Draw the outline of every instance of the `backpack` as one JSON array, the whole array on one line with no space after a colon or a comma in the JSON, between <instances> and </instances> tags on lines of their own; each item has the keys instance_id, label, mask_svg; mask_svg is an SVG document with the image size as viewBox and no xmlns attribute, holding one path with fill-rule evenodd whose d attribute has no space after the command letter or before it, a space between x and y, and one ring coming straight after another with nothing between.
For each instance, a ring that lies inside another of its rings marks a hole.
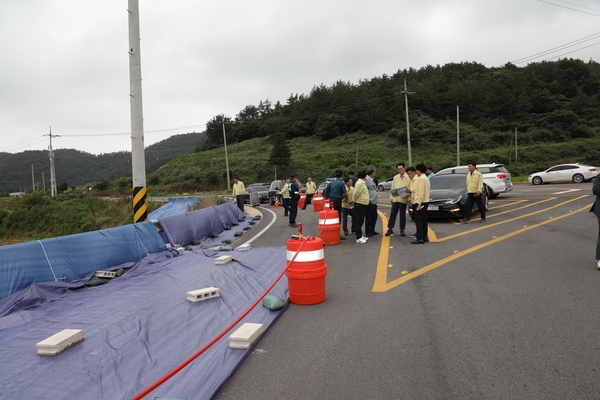
<instances>
[{"instance_id":1,"label":"backpack","mask_svg":"<svg viewBox=\"0 0 600 400\"><path fill-rule=\"evenodd\" d=\"M324 189L322 194L323 198L328 199L330 198L331 182L330 182Z\"/></svg>"}]
</instances>

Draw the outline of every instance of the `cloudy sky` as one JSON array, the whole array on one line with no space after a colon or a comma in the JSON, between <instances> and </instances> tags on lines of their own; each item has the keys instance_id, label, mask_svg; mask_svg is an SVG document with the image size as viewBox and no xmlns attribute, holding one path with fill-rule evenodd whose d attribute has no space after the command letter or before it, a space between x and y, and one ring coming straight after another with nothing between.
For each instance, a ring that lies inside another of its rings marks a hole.
<instances>
[{"instance_id":1,"label":"cloudy sky","mask_svg":"<svg viewBox=\"0 0 600 400\"><path fill-rule=\"evenodd\" d=\"M569 57L600 62L600 0L307 0L227 0L209 1L187 0L140 0L141 59L145 145L150 145L173 135L204 130L206 122L215 115L224 114L232 117L244 107L266 99L285 103L291 93L308 94L314 85L330 85L338 80L354 83L400 70L456 62L478 62L488 66L501 66L509 62L525 67L527 63ZM72 148L95 154L131 150L130 126L127 0L82 1L78 0L0 0L0 153L47 149L51 125L54 149Z\"/></svg>"}]
</instances>

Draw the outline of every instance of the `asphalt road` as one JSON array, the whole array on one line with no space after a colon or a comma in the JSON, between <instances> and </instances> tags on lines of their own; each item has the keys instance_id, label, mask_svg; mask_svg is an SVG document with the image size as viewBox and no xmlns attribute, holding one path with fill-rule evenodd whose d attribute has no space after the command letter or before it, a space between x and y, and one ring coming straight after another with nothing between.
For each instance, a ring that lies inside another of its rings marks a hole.
<instances>
[{"instance_id":1,"label":"asphalt road","mask_svg":"<svg viewBox=\"0 0 600 400\"><path fill-rule=\"evenodd\" d=\"M539 186L516 185L514 191L491 200L486 224L473 223L466 225L449 220L430 220L430 244L411 245L409 237L378 235L364 245L358 244L350 237L339 245L325 247L325 256L328 269L326 302L310 306L292 305L262 338L255 349L214 399L600 399L600 314L595 309L600 305L599 272L596 266L595 255L598 227L596 217L588 212L593 200L590 183ZM282 210L267 205L259 208L265 217L251 234L256 235L272 222L271 227L253 240L252 247L283 246L295 229L288 226ZM298 222L304 223L304 233L317 234L318 214L311 210L299 211ZM388 191L380 195L378 231L383 234L386 229L381 225L389 211ZM414 226L409 218L407 232L414 233Z\"/></svg>"}]
</instances>

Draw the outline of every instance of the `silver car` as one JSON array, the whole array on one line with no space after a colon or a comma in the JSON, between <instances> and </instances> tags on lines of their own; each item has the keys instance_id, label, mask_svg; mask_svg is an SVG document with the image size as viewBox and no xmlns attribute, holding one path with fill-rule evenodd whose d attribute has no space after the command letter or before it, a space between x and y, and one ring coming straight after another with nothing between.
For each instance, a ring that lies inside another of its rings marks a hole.
<instances>
[{"instance_id":1,"label":"silver car","mask_svg":"<svg viewBox=\"0 0 600 400\"><path fill-rule=\"evenodd\" d=\"M597 175L599 171L598 167L576 164L563 164L554 166L544 171L531 174L528 179L532 184L539 185L544 183L559 182L569 182L582 183L586 181L589 181Z\"/></svg>"},{"instance_id":2,"label":"silver car","mask_svg":"<svg viewBox=\"0 0 600 400\"><path fill-rule=\"evenodd\" d=\"M392 185L392 180L393 182L394 177L390 177L392 178L389 178L383 182L380 182L378 186L378 191L382 192L386 190L390 190Z\"/></svg>"},{"instance_id":3,"label":"silver car","mask_svg":"<svg viewBox=\"0 0 600 400\"><path fill-rule=\"evenodd\" d=\"M477 164L477 169L483 176L485 185L486 183L489 198L497 197L501 193L505 193L513 190L513 184L511 180L511 175L503 164L491 163L493 164ZM444 169L434 175L459 174L465 174L469 173L468 166L457 166Z\"/></svg>"}]
</instances>

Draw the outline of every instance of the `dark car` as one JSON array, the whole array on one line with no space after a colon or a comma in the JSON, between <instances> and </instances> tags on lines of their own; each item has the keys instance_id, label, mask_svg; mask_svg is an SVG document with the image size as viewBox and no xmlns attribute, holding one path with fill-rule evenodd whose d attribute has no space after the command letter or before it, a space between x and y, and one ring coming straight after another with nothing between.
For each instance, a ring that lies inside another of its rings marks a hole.
<instances>
[{"instance_id":1,"label":"dark car","mask_svg":"<svg viewBox=\"0 0 600 400\"><path fill-rule=\"evenodd\" d=\"M254 192L258 192L259 196L259 199L260 203L265 203L269 201L269 187L265 186L249 186L251 187L247 187L244 193L244 203L250 203L250 193Z\"/></svg>"},{"instance_id":2,"label":"dark car","mask_svg":"<svg viewBox=\"0 0 600 400\"><path fill-rule=\"evenodd\" d=\"M268 189L268 200L271 205L275 204L277 198L279 199L279 203L282 204L282 198L280 194L278 193L280 192L282 188L282 184L281 180L274 180L276 181L272 181ZM304 187L300 188L300 193L305 193L307 189L303 186ZM287 180L288 185L290 184L290 180Z\"/></svg>"},{"instance_id":3,"label":"dark car","mask_svg":"<svg viewBox=\"0 0 600 400\"><path fill-rule=\"evenodd\" d=\"M465 215L465 211L467 199L467 192L465 184L465 176L461 174L450 174L448 175L436 175L430 179L430 196L427 214L428 217L440 217L463 218ZM489 203L487 187L484 182L484 187L482 192L484 208L488 210ZM473 206L473 211L479 210L475 202Z\"/></svg>"}]
</instances>

